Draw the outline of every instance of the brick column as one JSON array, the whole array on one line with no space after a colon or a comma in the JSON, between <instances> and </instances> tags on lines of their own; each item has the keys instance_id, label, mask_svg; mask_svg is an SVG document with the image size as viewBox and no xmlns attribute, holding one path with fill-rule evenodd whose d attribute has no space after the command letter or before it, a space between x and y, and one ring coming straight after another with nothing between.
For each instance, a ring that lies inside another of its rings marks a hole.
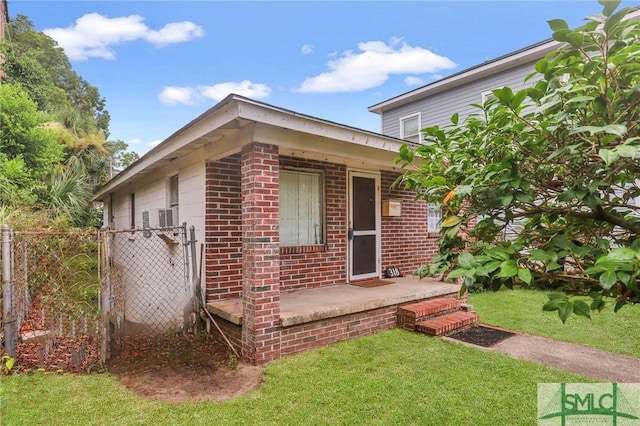
<instances>
[{"instance_id":1,"label":"brick column","mask_svg":"<svg viewBox=\"0 0 640 426\"><path fill-rule=\"evenodd\" d=\"M260 364L280 357L280 332L279 328L280 306L279 214L279 154L277 146L253 143L244 147L241 154L242 229L243 295L242 351L244 359L255 364Z\"/></svg>"}]
</instances>

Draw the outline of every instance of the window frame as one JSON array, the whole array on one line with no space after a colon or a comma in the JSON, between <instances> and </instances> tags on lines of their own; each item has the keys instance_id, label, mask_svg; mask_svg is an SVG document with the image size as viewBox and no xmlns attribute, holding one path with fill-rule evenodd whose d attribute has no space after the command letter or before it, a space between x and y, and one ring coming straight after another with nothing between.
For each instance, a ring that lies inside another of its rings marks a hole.
<instances>
[{"instance_id":1,"label":"window frame","mask_svg":"<svg viewBox=\"0 0 640 426\"><path fill-rule=\"evenodd\" d=\"M177 208L179 205L179 174L175 174L169 177L168 192L168 208ZM174 182L175 184L175 192L174 189ZM173 198L175 193L175 199Z\"/></svg>"},{"instance_id":2,"label":"window frame","mask_svg":"<svg viewBox=\"0 0 640 426\"><path fill-rule=\"evenodd\" d=\"M131 229L135 229L136 225L136 220L135 199L135 193L131 192L129 200L130 206L130 227Z\"/></svg>"},{"instance_id":3,"label":"window frame","mask_svg":"<svg viewBox=\"0 0 640 426\"><path fill-rule=\"evenodd\" d=\"M399 118L400 134L400 139L419 144L422 143L421 132L420 133L421 127L421 111L416 112ZM405 133L405 122L413 118L417 118L418 124L417 129L418 127L417 133L407 136ZM408 137L417 137L417 141L413 141L412 139L408 139Z\"/></svg>"},{"instance_id":4,"label":"window frame","mask_svg":"<svg viewBox=\"0 0 640 426\"><path fill-rule=\"evenodd\" d=\"M280 169L279 186L279 207L281 204L281 200L283 193L281 186L282 182L282 173L288 173L302 175L313 175L317 176L319 180L318 185L318 212L320 216L319 220L320 224L320 237L318 242L300 243L295 244L287 243L283 243L282 236L282 232L283 226L281 221L282 217L281 206L278 213L279 217L279 228L280 248L293 249L300 247L325 247L327 239L326 230L326 222L327 218L326 207L326 188L325 171L320 169L306 168L283 167Z\"/></svg>"},{"instance_id":5,"label":"window frame","mask_svg":"<svg viewBox=\"0 0 640 426\"><path fill-rule=\"evenodd\" d=\"M439 233L441 230L441 225L443 213L443 208L434 203L427 203L427 233ZM432 215L432 211L434 213L437 210L440 216ZM434 226L434 222L437 217L439 219Z\"/></svg>"}]
</instances>

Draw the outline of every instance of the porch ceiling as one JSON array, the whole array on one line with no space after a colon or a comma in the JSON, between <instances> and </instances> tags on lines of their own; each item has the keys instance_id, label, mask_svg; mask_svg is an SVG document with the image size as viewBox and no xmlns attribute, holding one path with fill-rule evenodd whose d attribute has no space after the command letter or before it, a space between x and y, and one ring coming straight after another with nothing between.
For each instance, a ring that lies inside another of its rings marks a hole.
<instances>
[{"instance_id":1,"label":"porch ceiling","mask_svg":"<svg viewBox=\"0 0 640 426\"><path fill-rule=\"evenodd\" d=\"M392 284L377 287L365 288L346 284L342 285L284 292L280 293L280 326L285 327L371 310L378 308L402 304L409 302L458 293L459 285L451 284L428 278L420 280L415 277L411 276L391 279ZM242 298L237 298L207 304L207 308L211 313L238 325L242 325Z\"/></svg>"}]
</instances>

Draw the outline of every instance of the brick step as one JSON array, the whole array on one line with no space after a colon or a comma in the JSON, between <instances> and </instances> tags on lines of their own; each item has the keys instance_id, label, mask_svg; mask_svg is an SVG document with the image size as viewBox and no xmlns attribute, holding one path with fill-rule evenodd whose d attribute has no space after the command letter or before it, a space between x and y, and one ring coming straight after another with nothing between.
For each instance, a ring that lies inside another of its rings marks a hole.
<instances>
[{"instance_id":1,"label":"brick step","mask_svg":"<svg viewBox=\"0 0 640 426\"><path fill-rule=\"evenodd\" d=\"M425 320L441 315L458 311L461 307L461 303L458 299L443 298L441 299L433 299L415 303L399 307L397 312L398 324L401 328L413 331L416 329L416 324Z\"/></svg>"},{"instance_id":2,"label":"brick step","mask_svg":"<svg viewBox=\"0 0 640 426\"><path fill-rule=\"evenodd\" d=\"M479 322L479 317L476 313L463 311L457 311L419 322L416 326L416 330L423 333L434 336L443 336L470 326Z\"/></svg>"}]
</instances>

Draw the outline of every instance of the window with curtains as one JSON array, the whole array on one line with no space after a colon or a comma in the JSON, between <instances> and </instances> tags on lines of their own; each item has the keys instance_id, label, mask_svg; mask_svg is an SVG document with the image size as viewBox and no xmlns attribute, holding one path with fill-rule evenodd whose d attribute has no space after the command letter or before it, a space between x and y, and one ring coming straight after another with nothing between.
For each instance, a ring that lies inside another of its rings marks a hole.
<instances>
[{"instance_id":1,"label":"window with curtains","mask_svg":"<svg viewBox=\"0 0 640 426\"><path fill-rule=\"evenodd\" d=\"M416 143L421 143L420 132L420 120L421 116L419 112L411 115L400 118L400 127L401 139Z\"/></svg>"},{"instance_id":2,"label":"window with curtains","mask_svg":"<svg viewBox=\"0 0 640 426\"><path fill-rule=\"evenodd\" d=\"M428 232L439 232L441 227L440 225L442 220L442 208L434 204L428 204L428 221L427 219Z\"/></svg>"},{"instance_id":3,"label":"window with curtains","mask_svg":"<svg viewBox=\"0 0 640 426\"><path fill-rule=\"evenodd\" d=\"M317 245L324 243L323 191L323 173L292 170L280 170L279 199L279 211L280 245L284 247L291 246Z\"/></svg>"}]
</instances>

